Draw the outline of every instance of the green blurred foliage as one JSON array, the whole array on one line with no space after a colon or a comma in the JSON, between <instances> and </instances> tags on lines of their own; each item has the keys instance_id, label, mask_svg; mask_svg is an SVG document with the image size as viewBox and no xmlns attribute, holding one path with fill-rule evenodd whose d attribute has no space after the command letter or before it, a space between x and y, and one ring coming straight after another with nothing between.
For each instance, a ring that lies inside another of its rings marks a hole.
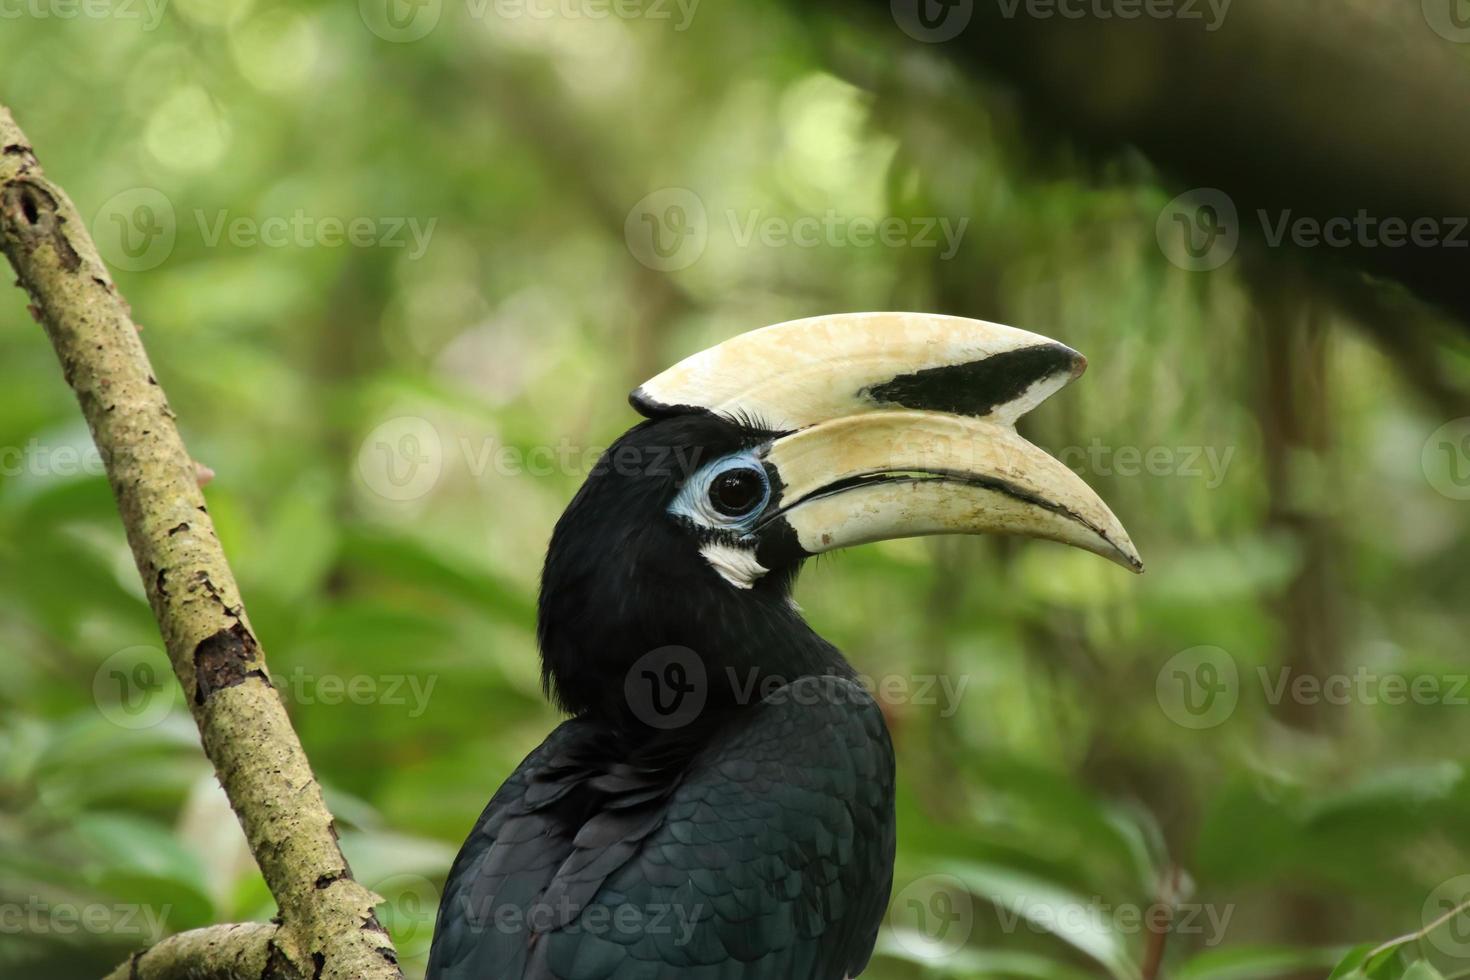
<instances>
[{"instance_id":1,"label":"green blurred foliage","mask_svg":"<svg viewBox=\"0 0 1470 980\"><path fill-rule=\"evenodd\" d=\"M768 3L667 7L668 17L530 16L525 7L432 1L413 10L439 18L420 40L387 41L380 3L178 2L67 18L43 2L0 26L0 89L53 175L92 221L195 455L218 473L206 494L276 680L335 811L353 870L386 898L382 911L412 976L423 969L438 887L457 846L491 792L557 720L541 696L533 633L534 592L547 534L596 452L634 421L625 392L662 365L743 329L798 316L855 309L931 309L997 319L1059 337L1093 358L1088 377L1027 421L1028 434L1083 472L1129 526L1151 569L1141 580L1060 546L980 540L907 541L871 546L808 568L798 594L810 620L874 679L944 677L954 693L890 706L900 761L900 850L893 921L870 972L877 977L1139 977L1153 941L1139 914L1177 903L1163 974L1192 980L1325 975L1344 954L1379 976L1430 977L1470 968L1463 919L1388 951L1349 947L1423 929L1470 889L1465 668L1468 504L1445 491L1430 435L1450 420L1322 297L1320 445L1273 441L1270 387L1307 388L1315 375L1295 360L1284 383L1267 370L1259 280L1293 282L1284 258L1251 275L1243 258L1210 275L1175 268L1158 248L1155 223L1173 194L1145 161L1126 153L1098 161L1030 128L1020 104L879 23L841 21ZM90 977L163 932L274 912L173 683L84 426L20 291L0 292L0 666L0 971L9 976ZM958 248L742 240L751 220L965 222ZM705 211L706 245L692 265L655 269L634 241L646 194L687 188ZM1173 662L1197 673L1204 646L1236 667L1231 710L1180 722ZM1283 669L1299 676L1370 678L1342 702L1271 697ZM1430 681L1437 695L1387 704L1382 677ZM438 468L425 485L394 483L394 452ZM332 241L323 219L366 222L368 244ZM1294 646L1320 627L1330 661L1302 665Z\"/></svg>"}]
</instances>

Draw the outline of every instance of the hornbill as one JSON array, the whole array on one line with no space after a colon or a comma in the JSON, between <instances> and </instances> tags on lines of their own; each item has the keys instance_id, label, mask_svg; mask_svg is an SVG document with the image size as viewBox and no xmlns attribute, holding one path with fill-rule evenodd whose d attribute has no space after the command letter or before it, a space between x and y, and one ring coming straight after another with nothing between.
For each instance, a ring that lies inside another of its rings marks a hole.
<instances>
[{"instance_id":1,"label":"hornbill","mask_svg":"<svg viewBox=\"0 0 1470 980\"><path fill-rule=\"evenodd\" d=\"M942 533L1006 532L1064 541L1141 572L1141 560L1119 521L1077 475L1015 432L1017 418L1083 372L1085 359L1066 346L1024 331L972 319L909 313L861 313L792 321L745 333L682 361L632 392L631 405L646 418L610 446L557 523L545 558L538 612L538 637L546 691L569 716L491 798L451 868L440 905L427 975L434 980L553 978L557 980L840 980L860 974L869 959L890 893L895 842L894 756L882 713L842 655L808 626L790 596L799 566L811 555L881 539Z\"/></svg>"}]
</instances>

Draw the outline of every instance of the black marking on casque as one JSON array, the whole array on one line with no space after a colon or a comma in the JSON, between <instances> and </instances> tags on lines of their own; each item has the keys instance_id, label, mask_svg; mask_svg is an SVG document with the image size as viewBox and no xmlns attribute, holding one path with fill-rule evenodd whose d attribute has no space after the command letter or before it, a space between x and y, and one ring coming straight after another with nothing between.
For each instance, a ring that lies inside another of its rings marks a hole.
<instances>
[{"instance_id":1,"label":"black marking on casque","mask_svg":"<svg viewBox=\"0 0 1470 980\"><path fill-rule=\"evenodd\" d=\"M741 448L751 448L763 441L767 441L789 434L790 430L778 429L750 409L738 407L731 411L717 412L708 406L681 403L673 405L661 402L646 393L642 386L629 393L628 402L639 414L652 421L659 421L690 416L702 416L757 434L758 438L746 439Z\"/></svg>"},{"instance_id":2,"label":"black marking on casque","mask_svg":"<svg viewBox=\"0 0 1470 980\"><path fill-rule=\"evenodd\" d=\"M971 362L936 367L896 376L888 381L866 387L858 393L882 405L976 417L983 417L1019 397L1034 383L1065 372L1075 378L1085 368L1086 362L1082 355L1061 344L1044 344L1008 351Z\"/></svg>"},{"instance_id":3,"label":"black marking on casque","mask_svg":"<svg viewBox=\"0 0 1470 980\"><path fill-rule=\"evenodd\" d=\"M649 395L641 385L628 395L629 404L641 415L649 419L661 419L691 413L708 412L708 409L698 406L685 404L671 405L661 402Z\"/></svg>"}]
</instances>

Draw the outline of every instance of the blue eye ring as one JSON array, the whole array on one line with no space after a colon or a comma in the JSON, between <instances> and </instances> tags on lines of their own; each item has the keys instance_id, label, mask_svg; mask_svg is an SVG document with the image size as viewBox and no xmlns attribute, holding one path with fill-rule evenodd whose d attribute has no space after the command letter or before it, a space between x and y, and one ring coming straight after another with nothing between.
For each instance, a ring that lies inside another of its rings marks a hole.
<instances>
[{"instance_id":1,"label":"blue eye ring","mask_svg":"<svg viewBox=\"0 0 1470 980\"><path fill-rule=\"evenodd\" d=\"M670 513L684 518L699 526L748 533L769 502L771 495L770 480L763 465L754 452L747 451L720 458L697 472L682 488L669 509Z\"/></svg>"}]
</instances>

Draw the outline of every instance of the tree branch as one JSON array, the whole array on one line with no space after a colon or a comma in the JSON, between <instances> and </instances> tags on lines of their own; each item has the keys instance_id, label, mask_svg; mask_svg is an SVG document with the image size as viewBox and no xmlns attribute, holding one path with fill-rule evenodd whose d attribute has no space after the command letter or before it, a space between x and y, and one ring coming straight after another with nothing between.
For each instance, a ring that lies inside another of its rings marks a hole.
<instances>
[{"instance_id":1,"label":"tree branch","mask_svg":"<svg viewBox=\"0 0 1470 980\"><path fill-rule=\"evenodd\" d=\"M281 959L273 943L280 926L264 923L245 923L213 926L189 931L166 938L148 949L134 954L107 976L104 980L174 980L183 976L195 980L237 980L242 977L263 980L293 980L297 975Z\"/></svg>"},{"instance_id":2,"label":"tree branch","mask_svg":"<svg viewBox=\"0 0 1470 980\"><path fill-rule=\"evenodd\" d=\"M209 757L280 911L281 925L267 936L258 925L172 938L141 957L142 963L160 962L147 976L210 975L203 964L223 970L262 944L281 976L381 980L401 978L393 945L372 911L380 899L354 880L341 853L330 814L278 694L269 682L262 651L251 628L167 400L150 366L128 306L116 289L76 209L61 189L44 177L31 147L6 108L0 105L0 243L59 357L65 379L76 395L106 470L148 599Z\"/></svg>"}]
</instances>

